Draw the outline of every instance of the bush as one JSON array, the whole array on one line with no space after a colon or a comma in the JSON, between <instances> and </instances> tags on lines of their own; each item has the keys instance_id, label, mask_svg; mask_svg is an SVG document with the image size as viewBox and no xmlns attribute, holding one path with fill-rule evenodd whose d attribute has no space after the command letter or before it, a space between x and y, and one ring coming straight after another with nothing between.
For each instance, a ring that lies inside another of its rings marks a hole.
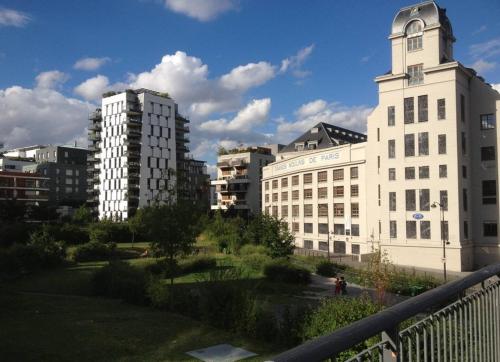
<instances>
[{"instance_id":1,"label":"bush","mask_svg":"<svg viewBox=\"0 0 500 362\"><path fill-rule=\"evenodd\" d=\"M128 302L138 304L143 304L147 301L146 292L147 279L145 272L138 268L134 267L123 261L113 261L97 271L92 278L92 284L95 295L98 295L121 299Z\"/></svg>"},{"instance_id":2,"label":"bush","mask_svg":"<svg viewBox=\"0 0 500 362\"><path fill-rule=\"evenodd\" d=\"M181 265L181 273L184 274L204 272L205 271L216 268L217 264L216 258L204 256L196 257L192 259Z\"/></svg>"},{"instance_id":3,"label":"bush","mask_svg":"<svg viewBox=\"0 0 500 362\"><path fill-rule=\"evenodd\" d=\"M263 245L247 244L243 246L242 246L240 250L239 251L239 255L243 256L247 255L258 254L262 254L264 255L269 253L268 249Z\"/></svg>"},{"instance_id":4,"label":"bush","mask_svg":"<svg viewBox=\"0 0 500 362\"><path fill-rule=\"evenodd\" d=\"M128 224L124 223L119 223L113 222L109 220L103 220L96 223L90 224L88 228L89 232L89 237L90 241L105 243L127 242L131 242L132 236L129 229Z\"/></svg>"},{"instance_id":5,"label":"bush","mask_svg":"<svg viewBox=\"0 0 500 362\"><path fill-rule=\"evenodd\" d=\"M242 261L245 267L246 267L250 270L257 272L261 272L266 264L268 264L271 260L271 258L267 255L254 253L256 254L251 254L243 255L242 257Z\"/></svg>"},{"instance_id":6,"label":"bush","mask_svg":"<svg viewBox=\"0 0 500 362\"><path fill-rule=\"evenodd\" d=\"M167 285L161 280L157 279L153 279L149 281L147 288L147 296L154 307L167 310L194 318L200 318L200 310L199 306L200 300L200 295L197 289L187 285Z\"/></svg>"},{"instance_id":7,"label":"bush","mask_svg":"<svg viewBox=\"0 0 500 362\"><path fill-rule=\"evenodd\" d=\"M337 275L337 269L336 265L328 261L322 261L316 265L316 273L319 275L327 277L336 277Z\"/></svg>"},{"instance_id":8,"label":"bush","mask_svg":"<svg viewBox=\"0 0 500 362\"><path fill-rule=\"evenodd\" d=\"M111 258L117 244L111 243L106 244L99 242L92 241L85 244L78 246L75 251L73 256L75 261L80 262L94 261L107 260Z\"/></svg>"},{"instance_id":9,"label":"bush","mask_svg":"<svg viewBox=\"0 0 500 362\"><path fill-rule=\"evenodd\" d=\"M56 225L51 226L51 229L58 240L63 240L69 244L83 244L89 242L89 234L86 228L84 227L69 223L66 223L60 226Z\"/></svg>"},{"instance_id":10,"label":"bush","mask_svg":"<svg viewBox=\"0 0 500 362\"><path fill-rule=\"evenodd\" d=\"M310 271L304 268L295 266L287 261L285 260L279 260L266 264L264 268L264 274L267 279L272 281L279 282L291 283L300 284L308 284L311 279L311 275Z\"/></svg>"},{"instance_id":11,"label":"bush","mask_svg":"<svg viewBox=\"0 0 500 362\"><path fill-rule=\"evenodd\" d=\"M39 263L42 268L49 268L57 266L62 264L65 259L66 255L66 248L64 242L54 240L54 239L46 230L42 229L42 230L34 233L30 236L30 240L28 244L28 248L34 248L34 253L38 255Z\"/></svg>"}]
</instances>

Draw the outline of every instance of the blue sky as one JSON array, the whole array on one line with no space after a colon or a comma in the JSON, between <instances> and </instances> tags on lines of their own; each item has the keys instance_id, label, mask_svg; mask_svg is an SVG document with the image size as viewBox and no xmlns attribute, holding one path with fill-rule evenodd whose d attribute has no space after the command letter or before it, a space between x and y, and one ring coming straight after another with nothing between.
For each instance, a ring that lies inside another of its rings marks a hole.
<instances>
[{"instance_id":1,"label":"blue sky","mask_svg":"<svg viewBox=\"0 0 500 362\"><path fill-rule=\"evenodd\" d=\"M373 78L390 70L389 33L392 20L398 8L412 4L407 1L394 1L260 0L118 0L58 1L20 0L0 2L0 141L9 147L40 143L84 142L87 112L99 102L99 96L104 90L140 86L169 92L192 121L191 149L195 156L214 164L216 147L220 144L229 147L239 144L286 142L318 121L327 121L364 132L366 117L377 102L377 90ZM437 3L446 8L455 33L455 58L467 66L473 65L492 84L500 84L500 1L487 0L465 1L443 1Z\"/></svg>"}]
</instances>

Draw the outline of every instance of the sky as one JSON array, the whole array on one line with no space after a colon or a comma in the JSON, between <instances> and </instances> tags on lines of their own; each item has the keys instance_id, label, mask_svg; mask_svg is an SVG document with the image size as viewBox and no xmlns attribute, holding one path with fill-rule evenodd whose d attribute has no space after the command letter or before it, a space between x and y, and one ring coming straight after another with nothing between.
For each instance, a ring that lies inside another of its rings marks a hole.
<instances>
[{"instance_id":1,"label":"sky","mask_svg":"<svg viewBox=\"0 0 500 362\"><path fill-rule=\"evenodd\" d=\"M86 144L87 115L99 104L103 91L142 87L169 93L178 104L181 112L191 119L191 152L195 158L205 160L213 172L218 147L280 143L287 143L320 121L362 132L366 131L366 118L377 104L378 96L374 78L390 70L390 45L388 38L392 21L399 8L413 4L402 0L372 0L344 1L322 0L90 0L83 1L53 0L0 0L0 143L9 148L38 144ZM487 81L500 89L500 0L442 0L437 3L446 8L457 40L454 46L455 59L476 69Z\"/></svg>"}]
</instances>

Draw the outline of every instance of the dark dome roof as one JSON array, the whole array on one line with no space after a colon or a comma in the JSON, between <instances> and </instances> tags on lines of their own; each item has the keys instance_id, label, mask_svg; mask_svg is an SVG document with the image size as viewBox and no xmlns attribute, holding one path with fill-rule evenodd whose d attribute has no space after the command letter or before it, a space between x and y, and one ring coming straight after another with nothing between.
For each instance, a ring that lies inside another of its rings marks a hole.
<instances>
[{"instance_id":1,"label":"dark dome roof","mask_svg":"<svg viewBox=\"0 0 500 362\"><path fill-rule=\"evenodd\" d=\"M428 1L403 8L398 12L394 19L392 26L392 34L404 33L406 25L413 19L421 19L426 27L434 25L440 25L445 28L451 37L453 36L451 25L446 13L446 9L441 8L433 1Z\"/></svg>"}]
</instances>

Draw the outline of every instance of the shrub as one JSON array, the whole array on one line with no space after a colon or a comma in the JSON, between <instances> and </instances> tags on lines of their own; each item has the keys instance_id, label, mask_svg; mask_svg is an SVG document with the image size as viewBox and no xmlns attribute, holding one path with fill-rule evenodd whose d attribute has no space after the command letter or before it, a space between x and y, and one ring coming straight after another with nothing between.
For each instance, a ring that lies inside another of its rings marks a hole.
<instances>
[{"instance_id":1,"label":"shrub","mask_svg":"<svg viewBox=\"0 0 500 362\"><path fill-rule=\"evenodd\" d=\"M253 271L257 272L261 272L266 264L268 264L271 260L271 258L267 255L254 253L256 254L250 254L244 255L243 254L242 259L244 266Z\"/></svg>"},{"instance_id":2,"label":"shrub","mask_svg":"<svg viewBox=\"0 0 500 362\"><path fill-rule=\"evenodd\" d=\"M268 307L255 303L253 308L250 311L244 331L245 334L253 338L258 339L269 342L275 341L279 333L279 329L277 320L273 312L273 310Z\"/></svg>"},{"instance_id":3,"label":"shrub","mask_svg":"<svg viewBox=\"0 0 500 362\"><path fill-rule=\"evenodd\" d=\"M311 307L299 304L298 305L292 306L286 305L283 311L279 324L278 342L283 345L289 347L295 346L301 343L303 334L304 326L306 319L311 314Z\"/></svg>"},{"instance_id":4,"label":"shrub","mask_svg":"<svg viewBox=\"0 0 500 362\"><path fill-rule=\"evenodd\" d=\"M216 258L204 256L196 257L192 259L181 265L181 273L185 274L203 272L212 269L216 268L217 264Z\"/></svg>"},{"instance_id":5,"label":"shrub","mask_svg":"<svg viewBox=\"0 0 500 362\"><path fill-rule=\"evenodd\" d=\"M66 255L66 248L64 242L54 240L54 239L45 229L42 230L34 233L30 236L30 240L28 244L28 248L34 248L34 253L38 255L39 263L42 268L48 268L57 266L62 264L65 259Z\"/></svg>"},{"instance_id":6,"label":"shrub","mask_svg":"<svg viewBox=\"0 0 500 362\"><path fill-rule=\"evenodd\" d=\"M146 294L146 288L147 280L145 272L138 268L134 267L123 261L113 261L97 271L92 278L92 285L95 294L115 298L119 298L125 301L137 304L143 304L147 301Z\"/></svg>"},{"instance_id":7,"label":"shrub","mask_svg":"<svg viewBox=\"0 0 500 362\"><path fill-rule=\"evenodd\" d=\"M322 261L316 265L316 273L319 275L327 277L336 277L337 273L337 269L336 265L328 261Z\"/></svg>"},{"instance_id":8,"label":"shrub","mask_svg":"<svg viewBox=\"0 0 500 362\"><path fill-rule=\"evenodd\" d=\"M85 244L78 246L75 251L73 256L75 261L80 262L107 260L111 257L115 249L116 244L112 243L105 244L100 242L92 241Z\"/></svg>"},{"instance_id":9,"label":"shrub","mask_svg":"<svg viewBox=\"0 0 500 362\"><path fill-rule=\"evenodd\" d=\"M69 223L66 223L60 226L58 225L53 225L51 228L53 232L57 239L62 240L69 244L81 244L89 242L89 234L86 228L84 227Z\"/></svg>"},{"instance_id":10,"label":"shrub","mask_svg":"<svg viewBox=\"0 0 500 362\"><path fill-rule=\"evenodd\" d=\"M289 262L285 260L277 260L279 261L274 261L265 265L264 270L264 274L267 279L273 281L280 282L301 284L305 284L309 283L311 279L311 275L310 271L304 268L295 266Z\"/></svg>"},{"instance_id":11,"label":"shrub","mask_svg":"<svg viewBox=\"0 0 500 362\"><path fill-rule=\"evenodd\" d=\"M199 310L200 296L199 291L195 288L185 285L167 285L162 280L156 279L151 279L147 286L147 296L154 307L171 311L177 313L189 316L193 318L200 318L200 308Z\"/></svg>"},{"instance_id":12,"label":"shrub","mask_svg":"<svg viewBox=\"0 0 500 362\"><path fill-rule=\"evenodd\" d=\"M268 254L268 249L263 245L247 244L243 246L242 246L240 250L239 251L239 255L243 256L247 255L258 254Z\"/></svg>"},{"instance_id":13,"label":"shrub","mask_svg":"<svg viewBox=\"0 0 500 362\"><path fill-rule=\"evenodd\" d=\"M121 223L113 222L109 220L103 220L96 223L90 224L88 228L89 230L89 237L90 241L94 241L103 243L130 242L132 239L130 231L128 225L125 223Z\"/></svg>"}]
</instances>

